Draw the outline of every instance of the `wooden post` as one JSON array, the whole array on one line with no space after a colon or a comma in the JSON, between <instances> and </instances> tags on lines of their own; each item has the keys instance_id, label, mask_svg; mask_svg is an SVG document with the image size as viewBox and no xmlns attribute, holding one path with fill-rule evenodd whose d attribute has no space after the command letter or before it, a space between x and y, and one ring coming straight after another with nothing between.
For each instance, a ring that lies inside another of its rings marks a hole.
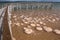
<instances>
[{"instance_id":1,"label":"wooden post","mask_svg":"<svg viewBox=\"0 0 60 40\"><path fill-rule=\"evenodd\" d=\"M20 5L20 11L21 9L21 3Z\"/></svg>"},{"instance_id":2,"label":"wooden post","mask_svg":"<svg viewBox=\"0 0 60 40\"><path fill-rule=\"evenodd\" d=\"M28 9L28 3L27 5L27 11Z\"/></svg>"}]
</instances>

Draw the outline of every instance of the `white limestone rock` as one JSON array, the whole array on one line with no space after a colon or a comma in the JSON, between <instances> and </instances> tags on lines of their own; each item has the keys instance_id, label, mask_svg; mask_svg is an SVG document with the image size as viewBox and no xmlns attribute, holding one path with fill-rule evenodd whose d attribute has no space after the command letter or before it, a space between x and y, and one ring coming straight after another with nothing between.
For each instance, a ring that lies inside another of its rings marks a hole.
<instances>
[{"instance_id":1,"label":"white limestone rock","mask_svg":"<svg viewBox=\"0 0 60 40\"><path fill-rule=\"evenodd\" d=\"M26 24L28 24L28 22L23 22Z\"/></svg>"},{"instance_id":2,"label":"white limestone rock","mask_svg":"<svg viewBox=\"0 0 60 40\"><path fill-rule=\"evenodd\" d=\"M52 28L45 26L42 28L47 32L52 32L53 31Z\"/></svg>"},{"instance_id":3,"label":"white limestone rock","mask_svg":"<svg viewBox=\"0 0 60 40\"><path fill-rule=\"evenodd\" d=\"M37 18L34 18L34 20L37 20Z\"/></svg>"},{"instance_id":4,"label":"white limestone rock","mask_svg":"<svg viewBox=\"0 0 60 40\"><path fill-rule=\"evenodd\" d=\"M56 17L56 20L59 21L60 19L60 18Z\"/></svg>"},{"instance_id":5,"label":"white limestone rock","mask_svg":"<svg viewBox=\"0 0 60 40\"><path fill-rule=\"evenodd\" d=\"M15 25L20 26L20 23L15 23Z\"/></svg>"},{"instance_id":6,"label":"white limestone rock","mask_svg":"<svg viewBox=\"0 0 60 40\"><path fill-rule=\"evenodd\" d=\"M16 18L15 14L13 17L14 18Z\"/></svg>"},{"instance_id":7,"label":"white limestone rock","mask_svg":"<svg viewBox=\"0 0 60 40\"><path fill-rule=\"evenodd\" d=\"M46 23L43 23L43 25L46 25Z\"/></svg>"},{"instance_id":8,"label":"white limestone rock","mask_svg":"<svg viewBox=\"0 0 60 40\"><path fill-rule=\"evenodd\" d=\"M33 23L29 24L33 27L37 26Z\"/></svg>"},{"instance_id":9,"label":"white limestone rock","mask_svg":"<svg viewBox=\"0 0 60 40\"><path fill-rule=\"evenodd\" d=\"M43 24L42 20L41 22L40 20L40 24Z\"/></svg>"},{"instance_id":10,"label":"white limestone rock","mask_svg":"<svg viewBox=\"0 0 60 40\"><path fill-rule=\"evenodd\" d=\"M50 22L52 22L52 20L50 19L47 20Z\"/></svg>"},{"instance_id":11,"label":"white limestone rock","mask_svg":"<svg viewBox=\"0 0 60 40\"><path fill-rule=\"evenodd\" d=\"M43 30L42 27L36 27L36 30L40 31Z\"/></svg>"},{"instance_id":12,"label":"white limestone rock","mask_svg":"<svg viewBox=\"0 0 60 40\"><path fill-rule=\"evenodd\" d=\"M16 40L13 36L12 39L12 40Z\"/></svg>"},{"instance_id":13,"label":"white limestone rock","mask_svg":"<svg viewBox=\"0 0 60 40\"><path fill-rule=\"evenodd\" d=\"M28 17L24 17L25 21L27 18Z\"/></svg>"},{"instance_id":14,"label":"white limestone rock","mask_svg":"<svg viewBox=\"0 0 60 40\"><path fill-rule=\"evenodd\" d=\"M56 19L52 19L53 24L55 21L56 23Z\"/></svg>"},{"instance_id":15,"label":"white limestone rock","mask_svg":"<svg viewBox=\"0 0 60 40\"><path fill-rule=\"evenodd\" d=\"M24 16L25 15L21 15L20 18L23 18Z\"/></svg>"},{"instance_id":16,"label":"white limestone rock","mask_svg":"<svg viewBox=\"0 0 60 40\"><path fill-rule=\"evenodd\" d=\"M52 19L53 22L57 21L55 20L57 19Z\"/></svg>"},{"instance_id":17,"label":"white limestone rock","mask_svg":"<svg viewBox=\"0 0 60 40\"><path fill-rule=\"evenodd\" d=\"M36 24L36 26L40 26L40 24Z\"/></svg>"},{"instance_id":18,"label":"white limestone rock","mask_svg":"<svg viewBox=\"0 0 60 40\"><path fill-rule=\"evenodd\" d=\"M42 18L42 20L45 20L45 18Z\"/></svg>"},{"instance_id":19,"label":"white limestone rock","mask_svg":"<svg viewBox=\"0 0 60 40\"><path fill-rule=\"evenodd\" d=\"M32 34L33 32L33 30L28 28L24 27L24 32L27 34Z\"/></svg>"},{"instance_id":20,"label":"white limestone rock","mask_svg":"<svg viewBox=\"0 0 60 40\"><path fill-rule=\"evenodd\" d=\"M29 25L26 27L31 28L33 28Z\"/></svg>"},{"instance_id":21,"label":"white limestone rock","mask_svg":"<svg viewBox=\"0 0 60 40\"><path fill-rule=\"evenodd\" d=\"M56 29L54 31L56 34L60 34L60 30Z\"/></svg>"}]
</instances>

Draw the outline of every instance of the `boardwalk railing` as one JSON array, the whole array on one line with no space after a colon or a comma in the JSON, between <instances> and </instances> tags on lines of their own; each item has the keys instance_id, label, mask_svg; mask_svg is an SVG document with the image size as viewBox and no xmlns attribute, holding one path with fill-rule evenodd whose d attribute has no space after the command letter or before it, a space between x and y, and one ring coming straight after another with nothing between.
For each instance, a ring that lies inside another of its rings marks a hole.
<instances>
[{"instance_id":1,"label":"boardwalk railing","mask_svg":"<svg viewBox=\"0 0 60 40\"><path fill-rule=\"evenodd\" d=\"M12 4L13 9L11 9L15 11L16 10L43 10L41 9L45 10L49 10L48 9L52 10L54 5L51 3L15 3L17 4Z\"/></svg>"},{"instance_id":2,"label":"boardwalk railing","mask_svg":"<svg viewBox=\"0 0 60 40\"><path fill-rule=\"evenodd\" d=\"M2 23L5 12L5 9L6 7L2 8L0 10L0 40L4 39L3 38L2 33L3 30Z\"/></svg>"},{"instance_id":3,"label":"boardwalk railing","mask_svg":"<svg viewBox=\"0 0 60 40\"><path fill-rule=\"evenodd\" d=\"M9 7L8 5L8 22L10 33L12 40L13 40L13 38L11 26L11 19L10 21L11 17L11 13L13 8L11 4Z\"/></svg>"},{"instance_id":4,"label":"boardwalk railing","mask_svg":"<svg viewBox=\"0 0 60 40\"><path fill-rule=\"evenodd\" d=\"M5 12L5 8L7 7L0 9L0 29L1 27L2 22Z\"/></svg>"}]
</instances>

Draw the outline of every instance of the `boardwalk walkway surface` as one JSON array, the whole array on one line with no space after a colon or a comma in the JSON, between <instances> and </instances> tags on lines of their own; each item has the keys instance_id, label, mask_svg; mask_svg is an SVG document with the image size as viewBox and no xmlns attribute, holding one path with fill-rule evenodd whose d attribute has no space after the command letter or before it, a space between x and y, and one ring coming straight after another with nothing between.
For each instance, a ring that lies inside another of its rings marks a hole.
<instances>
[{"instance_id":1,"label":"boardwalk walkway surface","mask_svg":"<svg viewBox=\"0 0 60 40\"><path fill-rule=\"evenodd\" d=\"M2 8L0 10L0 40L2 40L2 33L3 29L2 25L3 21L3 18L5 14L5 9L6 7Z\"/></svg>"},{"instance_id":2,"label":"boardwalk walkway surface","mask_svg":"<svg viewBox=\"0 0 60 40\"><path fill-rule=\"evenodd\" d=\"M7 17L8 17L7 9L6 7L6 11L4 16L2 25L3 29L3 40L11 40L10 32L9 29L8 25L8 21Z\"/></svg>"}]
</instances>

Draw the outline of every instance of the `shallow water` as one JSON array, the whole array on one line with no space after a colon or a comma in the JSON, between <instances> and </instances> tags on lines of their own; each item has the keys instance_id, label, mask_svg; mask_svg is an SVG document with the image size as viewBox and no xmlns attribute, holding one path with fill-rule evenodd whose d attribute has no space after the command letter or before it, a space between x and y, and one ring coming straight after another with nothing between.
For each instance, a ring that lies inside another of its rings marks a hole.
<instances>
[{"instance_id":1,"label":"shallow water","mask_svg":"<svg viewBox=\"0 0 60 40\"><path fill-rule=\"evenodd\" d=\"M23 15L28 16L33 18L36 17L34 18L39 17L40 18L48 16L45 20L42 21L46 23L46 26L50 27L54 30L55 29L60 29L60 20L57 20L54 22L47 21L47 18L52 17L50 16L54 16L50 19L56 18L56 17L60 19L60 18L59 14L60 16L59 12L52 10L44 11L46 10L26 10L28 11L24 10L19 10L21 11L13 11L12 14L11 18L12 16L11 20L12 22L11 26L13 37L17 40L60 40L60 35L55 34L57 33L51 32L49 33L43 30L42 31L38 31L34 28L32 28L34 31L35 32L29 35L23 32L25 31L22 29L28 25L31 25L29 24L24 24L22 20L23 18L21 20L20 16ZM20 26L15 25L14 23L20 23ZM18 17L14 18L13 17L14 15ZM22 22L24 25L21 25ZM41 25L42 28L44 25ZM15 20L16 19L18 20Z\"/></svg>"}]
</instances>

